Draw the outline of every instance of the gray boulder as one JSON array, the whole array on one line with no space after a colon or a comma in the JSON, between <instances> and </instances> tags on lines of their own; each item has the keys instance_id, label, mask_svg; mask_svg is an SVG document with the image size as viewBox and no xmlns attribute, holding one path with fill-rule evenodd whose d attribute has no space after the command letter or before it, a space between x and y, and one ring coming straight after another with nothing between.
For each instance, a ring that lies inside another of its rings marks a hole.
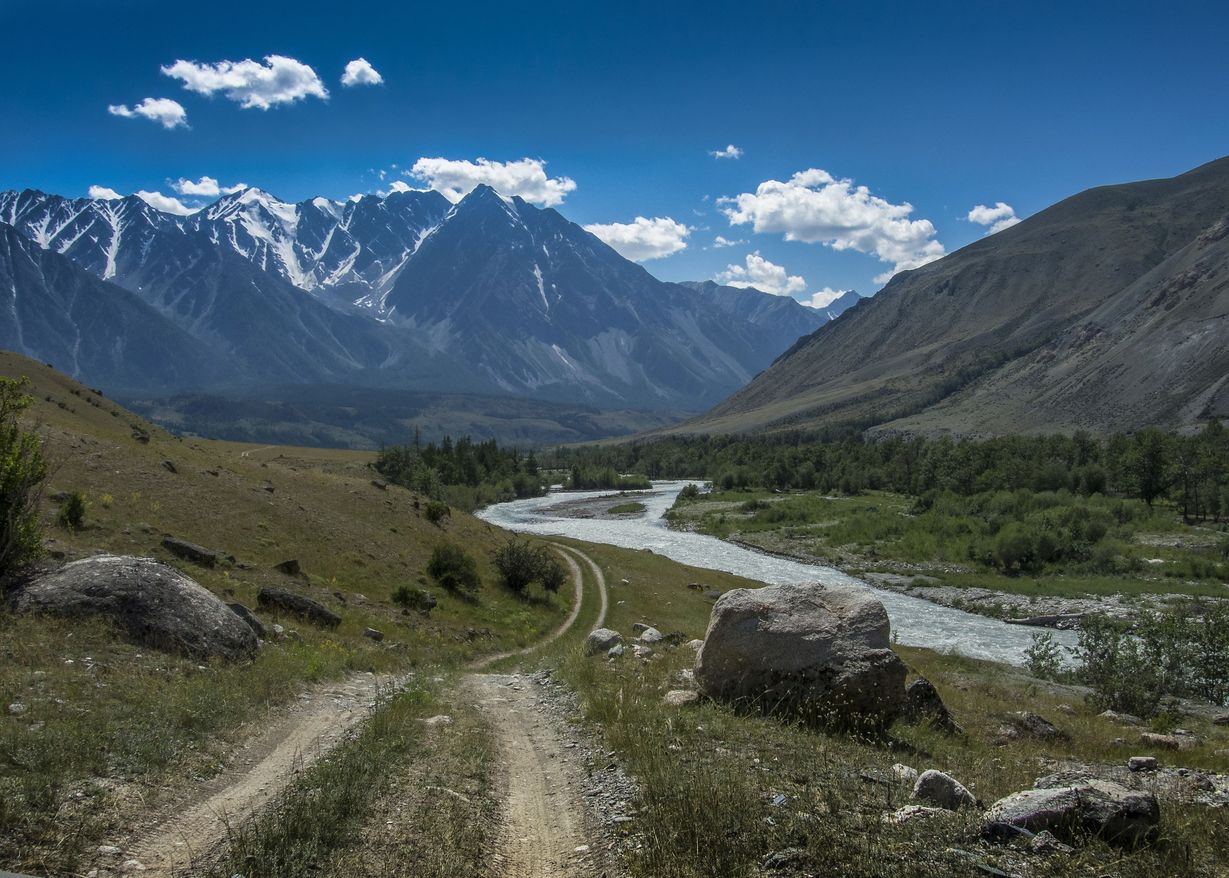
<instances>
[{"instance_id":1,"label":"gray boulder","mask_svg":"<svg viewBox=\"0 0 1229 878\"><path fill-rule=\"evenodd\" d=\"M602 652L609 652L613 647L623 644L623 637L619 632L605 628L600 628L592 631L586 638L584 650L586 655L595 655Z\"/></svg>"},{"instance_id":2,"label":"gray boulder","mask_svg":"<svg viewBox=\"0 0 1229 878\"><path fill-rule=\"evenodd\" d=\"M913 790L913 799L932 806L954 811L965 806L975 806L977 801L975 796L959 782L945 773L932 769L924 772L918 777Z\"/></svg>"},{"instance_id":3,"label":"gray boulder","mask_svg":"<svg viewBox=\"0 0 1229 878\"><path fill-rule=\"evenodd\" d=\"M986 833L993 837L1009 838L1013 830L1023 829L1033 833L1048 831L1064 841L1079 841L1084 835L1098 836L1111 843L1132 847L1151 840L1157 835L1160 816L1157 800L1152 793L1130 789L1115 782L1100 779L1055 776L1041 779L1037 788L1011 794L992 805L986 816ZM1073 781L1062 785L1048 786L1050 782Z\"/></svg>"},{"instance_id":4,"label":"gray boulder","mask_svg":"<svg viewBox=\"0 0 1229 878\"><path fill-rule=\"evenodd\" d=\"M113 620L135 643L203 660L213 658L236 660L251 657L258 648L257 637L252 628L219 598L177 570L154 560L125 556L101 555L73 562L22 585L11 598L16 611L70 617L103 617Z\"/></svg>"},{"instance_id":5,"label":"gray boulder","mask_svg":"<svg viewBox=\"0 0 1229 878\"><path fill-rule=\"evenodd\" d=\"M240 603L233 602L226 605L247 624L260 639L266 639L266 630L263 624L248 607Z\"/></svg>"},{"instance_id":6,"label":"gray boulder","mask_svg":"<svg viewBox=\"0 0 1229 878\"><path fill-rule=\"evenodd\" d=\"M912 722L926 722L943 731L955 734L962 732L961 727L956 723L943 702L936 688L925 678L918 678L905 688L903 717Z\"/></svg>"},{"instance_id":7,"label":"gray boulder","mask_svg":"<svg viewBox=\"0 0 1229 878\"><path fill-rule=\"evenodd\" d=\"M729 590L715 604L708 631L695 661L696 680L707 696L768 712L784 711L830 725L885 726L902 713L906 667L889 647L889 620L883 605L865 590L810 584Z\"/></svg>"},{"instance_id":8,"label":"gray boulder","mask_svg":"<svg viewBox=\"0 0 1229 878\"><path fill-rule=\"evenodd\" d=\"M263 587L257 595L258 606L291 614L324 627L336 628L340 623L341 617L321 604L309 598L284 589L273 587Z\"/></svg>"},{"instance_id":9,"label":"gray boulder","mask_svg":"<svg viewBox=\"0 0 1229 878\"><path fill-rule=\"evenodd\" d=\"M176 556L199 566L213 568L223 556L220 552L214 551L188 541L172 537L162 539L162 546Z\"/></svg>"},{"instance_id":10,"label":"gray boulder","mask_svg":"<svg viewBox=\"0 0 1229 878\"><path fill-rule=\"evenodd\" d=\"M653 644L661 642L665 637L658 629L650 626L641 631L638 638L640 642L648 644Z\"/></svg>"},{"instance_id":11,"label":"gray boulder","mask_svg":"<svg viewBox=\"0 0 1229 878\"><path fill-rule=\"evenodd\" d=\"M1004 737L1012 739L1022 736L1044 741L1057 741L1068 740L1070 736L1047 720L1036 714L1026 711L1018 711L1007 716L1004 724L1000 730L1000 734Z\"/></svg>"}]
</instances>

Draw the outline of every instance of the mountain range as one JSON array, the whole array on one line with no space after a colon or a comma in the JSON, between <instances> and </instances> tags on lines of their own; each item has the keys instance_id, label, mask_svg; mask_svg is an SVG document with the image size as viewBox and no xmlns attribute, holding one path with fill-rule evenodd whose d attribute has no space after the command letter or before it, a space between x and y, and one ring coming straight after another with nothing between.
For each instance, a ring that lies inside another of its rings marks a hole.
<instances>
[{"instance_id":1,"label":"mountain range","mask_svg":"<svg viewBox=\"0 0 1229 878\"><path fill-rule=\"evenodd\" d=\"M163 213L136 196L116 199L71 199L30 190L0 193L0 276L7 276L11 321L0 343L115 392L140 394L313 384L387 388L402 391L506 395L619 410L701 411L744 384L801 335L828 321L828 314L756 290L662 282L559 213L479 186L454 205L435 191L406 191L339 202L316 198L291 205L253 187L237 191L188 216Z\"/></svg>"},{"instance_id":2,"label":"mountain range","mask_svg":"<svg viewBox=\"0 0 1229 878\"><path fill-rule=\"evenodd\" d=\"M1229 161L1227 157L1173 178L1102 187L1085 191L925 266L898 274L879 292L797 342L754 381L703 416L676 428L683 432L735 432L856 426L878 433L978 435L1062 430L1131 431L1154 425L1182 428L1210 418L1229 418Z\"/></svg>"}]
</instances>

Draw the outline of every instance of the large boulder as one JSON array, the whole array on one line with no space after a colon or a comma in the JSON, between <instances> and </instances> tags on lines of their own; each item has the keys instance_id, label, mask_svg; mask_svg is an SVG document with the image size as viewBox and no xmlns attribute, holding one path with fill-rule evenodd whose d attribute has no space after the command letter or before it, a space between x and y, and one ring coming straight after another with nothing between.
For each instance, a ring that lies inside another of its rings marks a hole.
<instances>
[{"instance_id":1,"label":"large boulder","mask_svg":"<svg viewBox=\"0 0 1229 878\"><path fill-rule=\"evenodd\" d=\"M155 560L125 556L101 555L66 564L55 571L36 577L18 589L12 599L16 611L71 617L101 616L113 620L135 643L204 660L216 657L232 661L252 656L259 646L253 629L224 602L184 574Z\"/></svg>"},{"instance_id":2,"label":"large boulder","mask_svg":"<svg viewBox=\"0 0 1229 878\"><path fill-rule=\"evenodd\" d=\"M933 769L923 772L916 780L913 791L913 798L922 803L954 811L966 806L973 806L977 804L976 797L956 779L942 772Z\"/></svg>"},{"instance_id":3,"label":"large boulder","mask_svg":"<svg viewBox=\"0 0 1229 878\"><path fill-rule=\"evenodd\" d=\"M300 594L276 587L264 587L258 592L257 599L258 606L291 614L324 627L335 628L341 623L341 617L323 605Z\"/></svg>"},{"instance_id":4,"label":"large boulder","mask_svg":"<svg viewBox=\"0 0 1229 878\"><path fill-rule=\"evenodd\" d=\"M730 590L714 606L708 631L695 663L696 680L707 696L769 712L783 711L826 724L876 726L887 725L902 712L906 666L889 648L890 621L882 604L864 590L813 583Z\"/></svg>"},{"instance_id":5,"label":"large boulder","mask_svg":"<svg viewBox=\"0 0 1229 878\"><path fill-rule=\"evenodd\" d=\"M1036 788L1015 793L997 801L987 812L987 833L994 837L1010 837L1012 829L1022 829L1035 833L1047 831L1066 841L1079 841L1084 836L1098 836L1111 843L1132 847L1153 839L1157 835L1160 815L1157 799L1152 793L1131 789L1112 781L1093 778L1053 777L1039 780Z\"/></svg>"}]
</instances>

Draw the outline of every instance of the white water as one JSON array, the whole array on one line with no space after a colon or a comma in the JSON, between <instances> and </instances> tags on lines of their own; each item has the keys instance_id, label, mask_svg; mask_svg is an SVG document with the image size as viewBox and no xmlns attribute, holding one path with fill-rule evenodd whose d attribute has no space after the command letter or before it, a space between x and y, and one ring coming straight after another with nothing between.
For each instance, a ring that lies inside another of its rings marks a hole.
<instances>
[{"instance_id":1,"label":"white water","mask_svg":"<svg viewBox=\"0 0 1229 878\"><path fill-rule=\"evenodd\" d=\"M548 509L565 501L591 499L610 495L611 491L571 492L494 505L479 512L477 516L493 524L514 531L545 535L555 535L635 549L646 549L689 565L732 573L769 584L815 582L871 589L885 606L891 619L894 639L903 644L962 654L975 658L1021 664L1036 629L1004 623L872 586L831 567L811 565L758 553L709 536L669 529L662 517L687 482L656 482L652 491L636 494L647 510L643 516L613 520L569 517ZM1051 631L1056 643L1073 646L1075 639L1071 632Z\"/></svg>"}]
</instances>

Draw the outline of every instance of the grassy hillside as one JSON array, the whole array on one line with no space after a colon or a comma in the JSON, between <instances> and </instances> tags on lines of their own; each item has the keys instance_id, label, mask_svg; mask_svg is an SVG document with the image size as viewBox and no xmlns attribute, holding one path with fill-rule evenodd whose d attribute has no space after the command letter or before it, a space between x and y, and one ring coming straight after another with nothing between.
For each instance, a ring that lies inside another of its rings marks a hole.
<instances>
[{"instance_id":1,"label":"grassy hillside","mask_svg":"<svg viewBox=\"0 0 1229 878\"><path fill-rule=\"evenodd\" d=\"M530 643L557 625L567 612L571 594L520 599L498 586L489 555L509 535L456 510L437 525L426 521L419 497L397 486L378 487L366 453L281 448L178 439L45 365L6 352L0 355L0 376L28 377L35 403L25 419L43 433L54 466L42 507L49 565L103 551L159 558L178 567L218 595L253 606L260 586L275 585L301 592L329 606L343 617L339 628L328 632L291 618L279 620L298 637L267 645L251 664L207 666L128 644L104 624L18 617L0 608L0 703L22 707L0 713L0 864L29 870L70 871L81 855L134 809L156 804L172 778L207 777L222 767L223 754L280 704L295 700L306 684L359 671L398 673L425 663L436 665ZM476 556L483 583L476 601L463 600L433 586L424 573L432 548L447 541L459 543ZM166 535L181 538L235 556L210 570L175 558L160 545ZM58 525L58 493L83 492L88 504L83 528L73 532ZM430 614L402 610L390 597L402 585L431 589L440 603ZM298 559L304 575L293 578L273 568L284 560ZM362 636L368 625L386 634L383 644Z\"/></svg>"}]
</instances>

